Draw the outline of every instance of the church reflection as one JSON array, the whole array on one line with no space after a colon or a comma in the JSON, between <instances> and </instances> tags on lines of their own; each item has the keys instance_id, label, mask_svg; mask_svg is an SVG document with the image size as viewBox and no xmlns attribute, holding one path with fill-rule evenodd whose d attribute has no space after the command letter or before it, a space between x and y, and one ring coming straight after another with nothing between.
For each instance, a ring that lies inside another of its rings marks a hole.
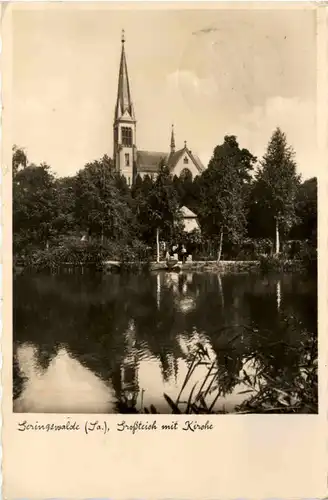
<instances>
[{"instance_id":1,"label":"church reflection","mask_svg":"<svg viewBox=\"0 0 328 500\"><path fill-rule=\"evenodd\" d=\"M144 404L155 404L162 411L166 412L163 391L176 398L188 369L188 357L197 344L203 345L215 363L216 383L220 388L221 396L216 404L233 409L240 386L240 374L244 370L252 372L254 363L259 363L272 377L284 371L291 377L299 364L296 351L286 349L286 343L297 346L298 337L285 332L280 325L282 313L291 313L309 323L315 331L316 319L311 317L302 305L313 291L310 287L295 297L295 284L293 280L197 273L163 273L144 275L97 275L19 276L19 281L14 284L14 390L16 411L54 411L54 407L73 412L110 412L121 411L120 402L132 412L140 403L141 394ZM202 377L206 372L200 368L195 377ZM281 337L286 341L284 346L277 341Z\"/></svg>"},{"instance_id":2,"label":"church reflection","mask_svg":"<svg viewBox=\"0 0 328 500\"><path fill-rule=\"evenodd\" d=\"M139 392L138 369L139 364L138 357L138 352L136 348L136 343L134 322L132 319L129 324L128 328L124 334L125 340L125 353L121 360L117 377L113 377L115 380L115 388L117 400L122 401L130 408L134 408L136 404Z\"/></svg>"}]
</instances>

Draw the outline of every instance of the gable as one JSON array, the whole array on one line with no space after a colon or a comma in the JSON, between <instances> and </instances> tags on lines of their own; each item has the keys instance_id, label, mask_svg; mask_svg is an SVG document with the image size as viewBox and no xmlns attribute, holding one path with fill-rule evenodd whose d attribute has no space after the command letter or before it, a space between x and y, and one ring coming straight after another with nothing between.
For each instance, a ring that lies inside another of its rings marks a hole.
<instances>
[{"instance_id":1,"label":"gable","mask_svg":"<svg viewBox=\"0 0 328 500\"><path fill-rule=\"evenodd\" d=\"M182 206L180 210L181 215L185 218L197 218L197 215L193 212L187 207L186 206Z\"/></svg>"},{"instance_id":2,"label":"gable","mask_svg":"<svg viewBox=\"0 0 328 500\"><path fill-rule=\"evenodd\" d=\"M127 109L126 109L124 113L120 118L121 121L131 121L133 122L134 120Z\"/></svg>"},{"instance_id":3,"label":"gable","mask_svg":"<svg viewBox=\"0 0 328 500\"><path fill-rule=\"evenodd\" d=\"M192 179L193 178L201 173L200 165L199 165L194 157L188 149L183 149L185 150L180 151L175 165L172 165L172 169L171 171L173 176L175 175L179 178L184 169L188 169L192 175Z\"/></svg>"}]
</instances>

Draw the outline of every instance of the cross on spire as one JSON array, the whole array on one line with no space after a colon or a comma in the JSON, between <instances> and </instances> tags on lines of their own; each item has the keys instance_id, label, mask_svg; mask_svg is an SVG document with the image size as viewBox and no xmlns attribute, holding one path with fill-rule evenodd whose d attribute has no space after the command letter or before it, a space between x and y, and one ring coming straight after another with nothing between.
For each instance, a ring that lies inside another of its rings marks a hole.
<instances>
[{"instance_id":1,"label":"cross on spire","mask_svg":"<svg viewBox=\"0 0 328 500\"><path fill-rule=\"evenodd\" d=\"M125 42L125 31L126 30L122 29L121 40L122 44L126 43Z\"/></svg>"}]
</instances>

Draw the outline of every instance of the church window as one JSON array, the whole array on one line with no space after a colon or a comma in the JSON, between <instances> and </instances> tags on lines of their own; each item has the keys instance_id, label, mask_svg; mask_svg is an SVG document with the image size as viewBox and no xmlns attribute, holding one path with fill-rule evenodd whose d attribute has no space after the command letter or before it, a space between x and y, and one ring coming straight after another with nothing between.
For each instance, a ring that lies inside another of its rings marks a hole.
<instances>
[{"instance_id":1,"label":"church window","mask_svg":"<svg viewBox=\"0 0 328 500\"><path fill-rule=\"evenodd\" d=\"M127 152L127 154L125 154L125 164L126 166L130 166L130 156Z\"/></svg>"},{"instance_id":2,"label":"church window","mask_svg":"<svg viewBox=\"0 0 328 500\"><path fill-rule=\"evenodd\" d=\"M122 133L122 145L125 146L132 146L132 131L131 127L122 127L121 131Z\"/></svg>"},{"instance_id":3,"label":"church window","mask_svg":"<svg viewBox=\"0 0 328 500\"><path fill-rule=\"evenodd\" d=\"M192 180L192 175L191 171L187 168L185 168L181 171L180 178L180 179L185 181L188 180Z\"/></svg>"},{"instance_id":4,"label":"church window","mask_svg":"<svg viewBox=\"0 0 328 500\"><path fill-rule=\"evenodd\" d=\"M184 164L188 164L189 162L188 158L186 156L184 159Z\"/></svg>"},{"instance_id":5,"label":"church window","mask_svg":"<svg viewBox=\"0 0 328 500\"><path fill-rule=\"evenodd\" d=\"M128 186L132 185L131 184L131 179L132 178L128 177Z\"/></svg>"}]
</instances>

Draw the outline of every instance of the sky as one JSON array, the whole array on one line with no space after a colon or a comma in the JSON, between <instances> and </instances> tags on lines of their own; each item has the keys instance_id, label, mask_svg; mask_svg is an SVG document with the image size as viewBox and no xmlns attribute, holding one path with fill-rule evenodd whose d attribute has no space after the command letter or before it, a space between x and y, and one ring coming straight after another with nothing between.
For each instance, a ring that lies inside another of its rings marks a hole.
<instances>
[{"instance_id":1,"label":"sky","mask_svg":"<svg viewBox=\"0 0 328 500\"><path fill-rule=\"evenodd\" d=\"M239 143L260 158L264 153L272 132L278 126L286 133L288 142L295 150L298 171L305 179L317 174L316 151L316 21L314 10L243 9L189 10L184 9L150 10L126 8L119 10L101 5L84 8L79 3L62 5L19 5L13 14L13 143L26 149L29 161L36 163L47 162L58 176L72 175L91 161L113 153L113 119L116 100L121 43L121 29L125 30L125 45L131 93L137 121L137 148L158 151L169 151L171 124L175 127L176 147L181 148L186 140L189 148L198 155L206 167L215 146L222 143L225 135L236 135Z\"/></svg>"}]
</instances>

